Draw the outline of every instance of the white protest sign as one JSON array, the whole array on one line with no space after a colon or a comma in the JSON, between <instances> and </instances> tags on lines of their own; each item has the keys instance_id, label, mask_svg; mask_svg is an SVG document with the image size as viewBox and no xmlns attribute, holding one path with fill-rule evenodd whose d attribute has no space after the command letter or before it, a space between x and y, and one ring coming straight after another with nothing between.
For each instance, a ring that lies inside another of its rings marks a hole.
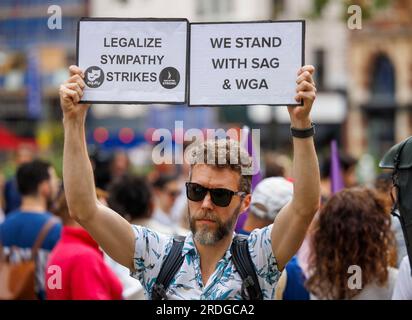
<instances>
[{"instance_id":1,"label":"white protest sign","mask_svg":"<svg viewBox=\"0 0 412 320\"><path fill-rule=\"evenodd\" d=\"M276 105L297 105L295 100L297 72L304 63L304 44L305 24L303 20L295 21L212 23L192 23L190 29L190 82L189 105L253 105L257 104Z\"/></svg>"},{"instance_id":2,"label":"white protest sign","mask_svg":"<svg viewBox=\"0 0 412 320\"><path fill-rule=\"evenodd\" d=\"M132 19L110 18L84 18L79 21L78 29L77 50L78 66L84 71L86 87L81 101L93 103L186 103L186 69L187 65L188 21L184 19Z\"/></svg>"}]
</instances>

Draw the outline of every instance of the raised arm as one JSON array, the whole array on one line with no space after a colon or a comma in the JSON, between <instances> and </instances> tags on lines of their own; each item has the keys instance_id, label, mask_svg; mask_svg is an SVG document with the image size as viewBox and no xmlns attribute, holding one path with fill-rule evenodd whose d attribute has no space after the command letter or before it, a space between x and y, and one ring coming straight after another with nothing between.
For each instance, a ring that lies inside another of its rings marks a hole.
<instances>
[{"instance_id":1,"label":"raised arm","mask_svg":"<svg viewBox=\"0 0 412 320\"><path fill-rule=\"evenodd\" d=\"M83 73L77 66L70 66L70 77L60 88L60 100L63 113L64 137L63 172L64 186L70 215L87 230L103 249L107 253L116 261L133 270L134 234L129 223L117 213L99 203L96 196L92 167L87 152L85 136L85 122L87 111L91 105L79 104L85 86Z\"/></svg>"},{"instance_id":2,"label":"raised arm","mask_svg":"<svg viewBox=\"0 0 412 320\"><path fill-rule=\"evenodd\" d=\"M274 222L271 236L273 252L277 259L279 268L282 269L300 247L304 239L307 230L315 214L319 207L320 199L320 180L319 167L313 137L306 138L293 138L293 148L294 152L293 163L294 192L292 201L282 209L277 216ZM312 75L314 71L314 66L304 66L298 72L296 101L303 99L304 107L288 107L292 127L299 129L310 128L311 124L310 112L316 96L316 90Z\"/></svg>"}]
</instances>

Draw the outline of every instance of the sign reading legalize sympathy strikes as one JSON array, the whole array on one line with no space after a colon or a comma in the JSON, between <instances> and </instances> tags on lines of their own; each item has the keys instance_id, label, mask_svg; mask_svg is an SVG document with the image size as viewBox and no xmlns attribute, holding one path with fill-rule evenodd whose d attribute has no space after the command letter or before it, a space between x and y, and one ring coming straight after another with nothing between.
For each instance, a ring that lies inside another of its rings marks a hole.
<instances>
[{"instance_id":1,"label":"sign reading legalize sympathy strikes","mask_svg":"<svg viewBox=\"0 0 412 320\"><path fill-rule=\"evenodd\" d=\"M85 80L86 86L82 102L104 103L186 103L186 79L188 30L188 21L184 19L135 19L101 18L84 18L79 21L77 45L77 64L85 73Z\"/></svg>"},{"instance_id":2,"label":"sign reading legalize sympathy strikes","mask_svg":"<svg viewBox=\"0 0 412 320\"><path fill-rule=\"evenodd\" d=\"M273 22L213 23L193 23L190 27L190 82L189 105L245 105L256 104L279 105L297 105L295 100L297 71L304 63L304 43L305 25L304 21L277 21Z\"/></svg>"}]
</instances>

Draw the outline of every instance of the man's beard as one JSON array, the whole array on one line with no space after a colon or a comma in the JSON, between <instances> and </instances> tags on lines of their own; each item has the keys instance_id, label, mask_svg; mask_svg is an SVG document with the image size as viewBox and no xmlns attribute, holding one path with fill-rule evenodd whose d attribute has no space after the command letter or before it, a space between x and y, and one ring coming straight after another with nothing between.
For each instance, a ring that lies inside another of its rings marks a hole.
<instances>
[{"instance_id":1,"label":"man's beard","mask_svg":"<svg viewBox=\"0 0 412 320\"><path fill-rule=\"evenodd\" d=\"M234 227L240 212L240 204L233 212L230 219L227 222L223 222L215 212L211 211L202 211L196 216L192 215L189 208L188 208L190 227L194 237L201 245L213 245L224 238L226 236L234 231ZM217 227L215 228L211 227L206 224L202 225L201 227L197 227L196 222L201 219L205 219L214 221Z\"/></svg>"}]
</instances>

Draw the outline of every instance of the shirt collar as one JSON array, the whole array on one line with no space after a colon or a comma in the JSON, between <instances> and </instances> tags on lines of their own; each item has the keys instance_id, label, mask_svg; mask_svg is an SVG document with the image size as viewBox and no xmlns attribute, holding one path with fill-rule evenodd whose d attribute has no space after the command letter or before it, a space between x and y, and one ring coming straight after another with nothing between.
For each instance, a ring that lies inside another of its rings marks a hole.
<instances>
[{"instance_id":1,"label":"shirt collar","mask_svg":"<svg viewBox=\"0 0 412 320\"><path fill-rule=\"evenodd\" d=\"M195 246L192 232L188 232L190 233L186 236L184 244L182 251L182 256L184 256L190 253L191 255L196 254L197 254L197 251Z\"/></svg>"}]
</instances>

